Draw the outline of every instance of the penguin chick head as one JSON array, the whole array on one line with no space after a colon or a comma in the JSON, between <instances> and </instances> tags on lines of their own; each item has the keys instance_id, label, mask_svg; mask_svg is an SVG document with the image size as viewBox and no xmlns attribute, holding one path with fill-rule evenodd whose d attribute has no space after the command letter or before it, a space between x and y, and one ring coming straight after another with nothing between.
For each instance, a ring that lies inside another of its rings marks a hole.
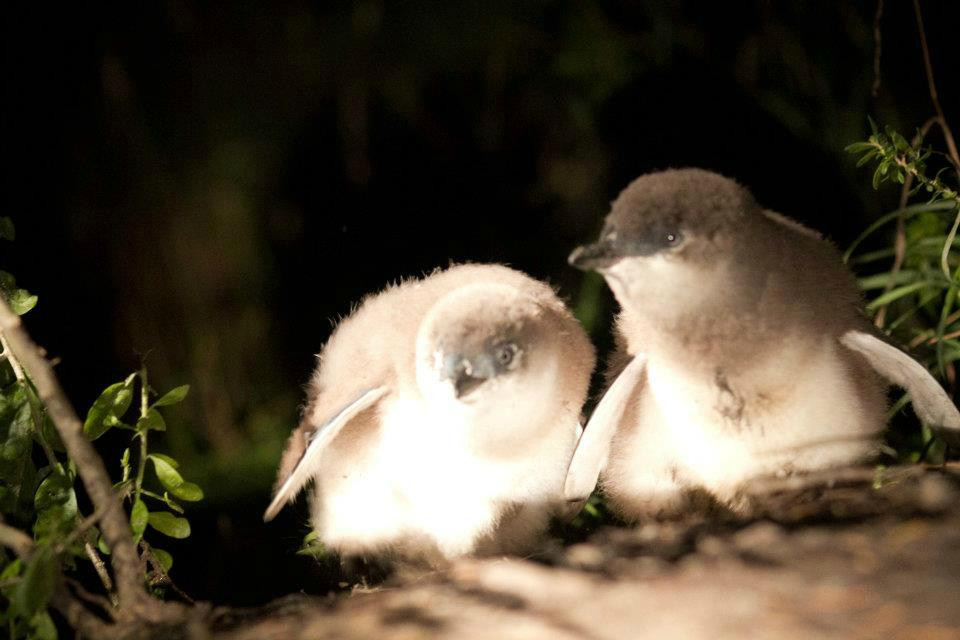
<instances>
[{"instance_id":1,"label":"penguin chick head","mask_svg":"<svg viewBox=\"0 0 960 640\"><path fill-rule=\"evenodd\" d=\"M556 364L556 349L552 343L558 339L543 307L536 300L507 285L483 283L462 287L444 296L426 316L418 333L416 353L418 383L426 398L447 404L454 403L467 412L501 415L506 419L524 403L543 403L543 386ZM516 422L516 414L508 422Z\"/></svg>"},{"instance_id":2,"label":"penguin chick head","mask_svg":"<svg viewBox=\"0 0 960 640\"><path fill-rule=\"evenodd\" d=\"M705 274L714 273L719 282L736 253L735 245L758 208L750 193L731 179L700 169L678 169L642 175L627 186L613 203L598 241L578 248L568 257L570 264L580 269L601 271L622 305L629 306L629 301L653 298L677 307L677 297L690 290L702 292L712 283L704 279Z\"/></svg>"}]
</instances>

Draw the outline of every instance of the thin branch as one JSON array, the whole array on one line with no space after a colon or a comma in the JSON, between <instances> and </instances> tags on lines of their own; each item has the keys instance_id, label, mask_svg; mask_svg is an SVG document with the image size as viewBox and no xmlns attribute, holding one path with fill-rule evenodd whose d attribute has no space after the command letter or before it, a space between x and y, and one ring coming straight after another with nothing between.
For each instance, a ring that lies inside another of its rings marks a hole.
<instances>
[{"instance_id":1,"label":"thin branch","mask_svg":"<svg viewBox=\"0 0 960 640\"><path fill-rule=\"evenodd\" d=\"M129 629L121 629L116 625L108 623L92 613L79 601L71 594L65 583L61 582L55 593L51 603L66 619L69 625L81 635L86 638L95 638L99 640L108 640L124 637Z\"/></svg>"},{"instance_id":2,"label":"thin branch","mask_svg":"<svg viewBox=\"0 0 960 640\"><path fill-rule=\"evenodd\" d=\"M960 156L951 131L948 125L938 97L929 50L927 42L919 0L914 0L914 7L918 28L930 96L942 131L944 136L951 160L956 171L960 174Z\"/></svg>"},{"instance_id":3,"label":"thin branch","mask_svg":"<svg viewBox=\"0 0 960 640\"><path fill-rule=\"evenodd\" d=\"M113 583L105 564L97 551L89 541L84 544L85 552L93 565L96 572L104 588L108 595L113 608L119 608L119 599L113 588Z\"/></svg>"},{"instance_id":4,"label":"thin branch","mask_svg":"<svg viewBox=\"0 0 960 640\"><path fill-rule=\"evenodd\" d=\"M139 544L143 556L149 563L152 568L153 577L151 579L151 586L165 586L170 588L180 597L190 604L195 604L194 600L177 586L154 554L150 545L145 540L141 539Z\"/></svg>"},{"instance_id":5,"label":"thin branch","mask_svg":"<svg viewBox=\"0 0 960 640\"><path fill-rule=\"evenodd\" d=\"M105 597L88 592L81 583L73 578L65 577L64 580L72 589L77 598L89 604L95 605L112 618L115 618L116 614L114 610L115 605Z\"/></svg>"},{"instance_id":6,"label":"thin branch","mask_svg":"<svg viewBox=\"0 0 960 640\"><path fill-rule=\"evenodd\" d=\"M874 53L874 77L871 89L871 95L875 98L878 96L881 84L881 77L880 68L882 49L881 22L883 13L883 0L878 0L874 20L874 42L875 46Z\"/></svg>"},{"instance_id":7,"label":"thin branch","mask_svg":"<svg viewBox=\"0 0 960 640\"><path fill-rule=\"evenodd\" d=\"M32 553L34 546L34 541L30 536L20 530L0 522L0 546L6 547L10 549L20 558L27 558Z\"/></svg>"}]
</instances>

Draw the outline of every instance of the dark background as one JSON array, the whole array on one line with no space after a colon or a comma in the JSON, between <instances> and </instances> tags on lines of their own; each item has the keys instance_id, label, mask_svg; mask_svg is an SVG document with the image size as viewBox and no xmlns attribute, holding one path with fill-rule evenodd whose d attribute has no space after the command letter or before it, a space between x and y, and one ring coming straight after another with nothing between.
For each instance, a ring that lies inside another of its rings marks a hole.
<instances>
[{"instance_id":1,"label":"dark background","mask_svg":"<svg viewBox=\"0 0 960 640\"><path fill-rule=\"evenodd\" d=\"M897 205L895 188L874 192L843 147L867 136L867 114L910 134L932 114L912 7L906 0L887 0L882 23L881 86L874 98L874 2L824 0L816 2L386 2L363 0L350 3L145 3L4 10L3 212L17 223L17 242L0 247L0 264L41 300L27 318L29 330L59 361L57 370L76 405L83 412L102 389L146 361L158 390L189 382L192 396L167 416L171 428L158 446L179 458L185 476L203 485L208 499L188 508L195 532L187 542L156 541L175 555L174 578L193 597L246 605L298 589L321 593L329 586L321 568L294 554L305 531L303 504L267 526L260 522L283 439L295 423L303 385L332 326L361 297L390 281L458 261L503 261L557 284L604 347L612 301L602 287L566 266L565 257L576 244L595 235L609 202L632 177L657 168L694 165L721 171L748 185L763 204L818 228L844 247L878 214ZM922 2L942 103L949 119L959 114L957 36L960 2ZM100 441L113 473L126 435L117 432Z\"/></svg>"}]
</instances>

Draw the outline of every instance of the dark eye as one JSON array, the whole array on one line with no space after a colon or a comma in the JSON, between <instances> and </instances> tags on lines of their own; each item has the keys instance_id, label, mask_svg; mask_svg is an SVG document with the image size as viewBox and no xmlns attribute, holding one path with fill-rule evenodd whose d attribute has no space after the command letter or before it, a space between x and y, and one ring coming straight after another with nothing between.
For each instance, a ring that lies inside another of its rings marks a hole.
<instances>
[{"instance_id":1,"label":"dark eye","mask_svg":"<svg viewBox=\"0 0 960 640\"><path fill-rule=\"evenodd\" d=\"M677 231L675 232L667 232L664 237L665 243L669 246L675 246L679 244L683 237L681 232Z\"/></svg>"},{"instance_id":2,"label":"dark eye","mask_svg":"<svg viewBox=\"0 0 960 640\"><path fill-rule=\"evenodd\" d=\"M512 363L518 351L517 345L513 343L505 343L497 347L495 351L495 357L498 364L502 367L507 367Z\"/></svg>"}]
</instances>

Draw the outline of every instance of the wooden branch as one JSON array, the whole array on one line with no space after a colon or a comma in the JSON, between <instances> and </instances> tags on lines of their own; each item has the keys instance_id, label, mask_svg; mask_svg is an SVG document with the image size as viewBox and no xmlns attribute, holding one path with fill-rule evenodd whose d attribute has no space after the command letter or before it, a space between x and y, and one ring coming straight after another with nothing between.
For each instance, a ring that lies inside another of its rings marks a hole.
<instances>
[{"instance_id":1,"label":"wooden branch","mask_svg":"<svg viewBox=\"0 0 960 640\"><path fill-rule=\"evenodd\" d=\"M920 7L919 0L914 0L914 7L918 28L930 96L948 149L950 159L956 171L960 174L960 154L939 101L938 93L935 84L932 65Z\"/></svg>"},{"instance_id":2,"label":"wooden branch","mask_svg":"<svg viewBox=\"0 0 960 640\"><path fill-rule=\"evenodd\" d=\"M29 556L33 549L34 545L33 539L28 535L20 530L0 522L0 546L6 547L10 549L20 558L25 558Z\"/></svg>"}]
</instances>

